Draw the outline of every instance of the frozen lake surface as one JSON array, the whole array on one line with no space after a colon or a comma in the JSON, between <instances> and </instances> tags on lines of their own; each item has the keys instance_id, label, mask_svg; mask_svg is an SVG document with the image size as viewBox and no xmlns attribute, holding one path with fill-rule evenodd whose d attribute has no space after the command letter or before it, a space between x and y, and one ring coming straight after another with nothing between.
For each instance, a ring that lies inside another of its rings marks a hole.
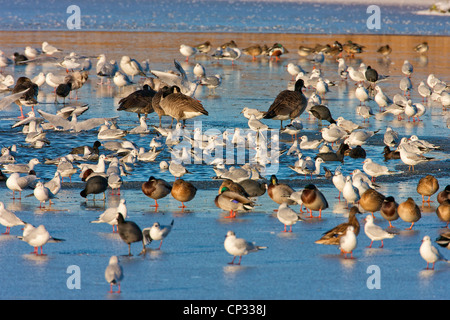
<instances>
[{"instance_id":1,"label":"frozen lake surface","mask_svg":"<svg viewBox=\"0 0 450 320\"><path fill-rule=\"evenodd\" d=\"M426 264L418 253L423 236L428 235L434 240L444 229L436 214L436 195L432 196L433 204L422 207L422 217L412 231L404 230L410 225L398 219L393 223L398 233L394 238L385 240L384 248L365 248L371 243L361 228L353 260L342 258L336 246L323 246L313 243L327 230L347 220L348 209L345 202L337 200L338 190L323 175L306 178L287 168L297 160L294 156L281 155L277 177L297 190L312 182L324 193L330 206L322 213L322 220L308 219L293 226L293 233L282 233L283 227L272 211L279 207L265 194L257 199L255 211L238 214L236 219L224 219L227 214L214 205L220 182L210 179L215 174L211 166L191 164L186 167L194 174L184 176L200 189L183 213L171 195L157 202L161 205L156 212L150 207L154 202L140 191L140 184L152 175L174 182L171 173L159 170L159 161L171 159L167 147L153 163L135 162L129 176L125 177L121 196L107 195L106 201L85 201L79 194L84 185L76 173L70 183L65 181L51 212L39 209L31 190L24 191L21 201L11 199L11 191L0 183L0 193L5 206L22 219L36 226L43 223L53 237L65 239L63 243L50 243L44 246L45 256L33 256L32 247L16 238L22 233L19 227L12 228L11 235L0 235L0 299L85 299L216 300L366 299L449 299L450 264L438 263L434 271L425 269ZM350 35L345 33L368 32L348 22L347 9L337 5L348 29L318 23L329 11L315 11L316 5L308 4L311 28L286 15L295 4L276 4L272 12L279 20L250 18L247 26L242 26L243 17L236 16L229 23L224 17L233 15L226 12L212 20L183 22L178 16L187 11L200 16L193 8L215 11L221 2L198 2L186 8L180 0L152 27L130 17L141 2L122 7L124 14L118 25L108 24L118 13L119 7L112 7L83 22L89 31L67 31L63 25L67 16L61 3L56 2L50 11L55 20L49 20L43 12L34 25L23 24L32 20L17 16L20 3L0 23L0 29L9 30L1 33L0 49L9 55L29 45L37 48L45 40L65 50L61 57L72 51L94 57L101 53L118 61L124 53L140 61L149 59L151 68L157 70L174 70L173 59L179 60L191 78L196 62L202 63L209 74L222 74L223 82L212 96L206 88L200 87L196 95L210 115L197 118L204 130L231 130L236 127L247 129L247 120L239 113L245 106L266 111L279 91L292 86L291 77L285 69L288 62L299 63L308 72L315 66L310 60L299 60L297 49L300 44L309 46L351 40L366 46L364 53L352 59L346 58L347 64L357 67L363 62L390 77L379 85L391 97L400 92L401 65L406 58L414 64L412 100L421 102L416 86L431 73L448 83L450 71L448 25L435 18L428 20L430 24L420 28L413 20L408 26L394 24L380 32L402 36L380 34ZM382 195L394 195L399 203L411 196L421 206L421 196L415 191L418 180L429 173L437 177L441 189L450 184L449 165L449 131L445 121L448 114L437 101L429 101L421 122L399 121L393 116L372 117L367 124L355 111L359 101L355 98L353 81L340 81L335 59L327 59L317 66L326 78L336 82L324 100L335 118L342 116L372 130L381 130L363 146L369 157L398 173L392 176L377 178ZM41 149L30 149L20 128L10 129L20 114L16 105L0 112L0 138L3 146L18 145L17 162L24 163L34 157L43 160L67 154L70 148L97 140L97 130L77 133L46 131L51 144ZM121 197L127 200L128 217L142 228L151 226L156 221L166 225L175 220L173 230L158 252L156 242L150 245L146 255L138 256L142 245L132 244L133 257L127 257L127 246L107 224L91 224L106 208L117 206ZM279 41L291 51L279 61L243 56L232 66L230 61L218 61L199 54L185 63L178 50L180 43L194 44L209 40L215 47L232 39L242 48L258 43L272 44ZM70 100L70 104L89 104L89 110L83 117L118 116L120 127L128 129L138 125L137 115L115 110L120 98L140 87L139 82L121 92L114 86L99 85L95 73L91 71L89 80L80 91L78 101ZM399 160L383 162L383 135L387 125L399 132L400 137L417 136L442 146L441 150L426 153L437 160L425 165L418 165L414 174ZM243 257L241 266L227 264L232 258L222 247L227 230L268 249ZM109 286L103 277L110 255L118 255L125 274L120 295L107 293ZM40 72L66 73L51 62L6 67L4 74L33 77ZM44 84L40 91L38 109L54 113L63 106L53 104L52 88ZM319 124L305 113L301 117L304 128L302 134L315 139L320 137ZM355 168L362 169L362 160L346 157L344 163L325 163L332 172L339 165L346 176ZM81 273L81 289L68 289L69 266L78 266ZM155 132L145 135L128 135L126 139L147 150ZM38 164L36 174L43 180L51 179L55 170L55 165ZM426 56L418 56L411 47L426 40L431 48ZM369 289L373 265L379 272L381 289ZM394 50L388 59L380 56L375 51L388 42ZM281 135L281 149L291 147L290 135ZM389 224L376 212L375 222L385 228ZM267 3L256 3L251 9L259 8L265 15ZM157 115L150 114L147 124L157 126ZM264 120L273 129L279 129L279 121ZM361 24L365 24L365 6L361 6ZM375 101L368 101L375 113L379 112ZM221 29L213 23L229 24L229 29ZM316 151L304 150L304 156L314 156ZM254 3L232 2L237 6L249 6ZM194 129L194 121L187 120L187 129ZM450 258L449 251L441 247L442 254ZM340 35L330 35L332 30L339 30ZM171 33L131 31L167 31ZM107 31L99 32L101 24ZM364 214L357 218L363 223ZM170 123L165 117L163 125Z\"/></svg>"}]
</instances>

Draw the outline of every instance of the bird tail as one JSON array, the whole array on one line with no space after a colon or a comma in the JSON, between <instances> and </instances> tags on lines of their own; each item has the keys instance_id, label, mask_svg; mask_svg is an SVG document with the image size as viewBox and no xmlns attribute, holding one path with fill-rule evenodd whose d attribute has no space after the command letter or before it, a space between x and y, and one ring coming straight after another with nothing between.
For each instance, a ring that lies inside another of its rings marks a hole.
<instances>
[{"instance_id":1,"label":"bird tail","mask_svg":"<svg viewBox=\"0 0 450 320\"><path fill-rule=\"evenodd\" d=\"M266 246L256 246L257 250L263 250L269 248Z\"/></svg>"},{"instance_id":2,"label":"bird tail","mask_svg":"<svg viewBox=\"0 0 450 320\"><path fill-rule=\"evenodd\" d=\"M82 190L80 193L81 196L85 198L87 197L87 193L86 190Z\"/></svg>"}]
</instances>

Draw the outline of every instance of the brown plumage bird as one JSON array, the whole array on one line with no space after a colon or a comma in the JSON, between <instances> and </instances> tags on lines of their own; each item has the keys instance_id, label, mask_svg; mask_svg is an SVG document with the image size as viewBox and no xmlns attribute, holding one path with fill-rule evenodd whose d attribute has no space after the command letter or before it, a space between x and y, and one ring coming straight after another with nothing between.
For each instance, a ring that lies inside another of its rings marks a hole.
<instances>
[{"instance_id":1,"label":"brown plumage bird","mask_svg":"<svg viewBox=\"0 0 450 320\"><path fill-rule=\"evenodd\" d=\"M379 192L373 189L367 189L360 197L359 203L364 210L372 213L372 216L374 216L374 212L379 211L382 207L385 196L383 195Z\"/></svg>"},{"instance_id":2,"label":"brown plumage bird","mask_svg":"<svg viewBox=\"0 0 450 320\"><path fill-rule=\"evenodd\" d=\"M435 177L431 175L428 175L420 179L417 185L417 191L422 197L422 203L428 202L430 204L431 200L431 196L435 194L439 189L439 185L438 181ZM428 196L428 200L425 200L425 196Z\"/></svg>"},{"instance_id":3,"label":"brown plumage bird","mask_svg":"<svg viewBox=\"0 0 450 320\"><path fill-rule=\"evenodd\" d=\"M448 199L446 200L445 200L437 207L436 212L437 215L440 220L447 223L446 226L447 229L450 222L450 200Z\"/></svg>"},{"instance_id":4,"label":"brown plumage bird","mask_svg":"<svg viewBox=\"0 0 450 320\"><path fill-rule=\"evenodd\" d=\"M321 219L321 212L329 207L328 203L324 195L318 190L316 186L312 184L307 184L304 188L302 192L301 199L303 204L306 208L310 210L310 218L313 218L312 211L319 211L319 219Z\"/></svg>"},{"instance_id":5,"label":"brown plumage bird","mask_svg":"<svg viewBox=\"0 0 450 320\"><path fill-rule=\"evenodd\" d=\"M64 98L63 99L63 104L65 104L65 100L66 98L70 93L72 89L72 82L69 82L60 84L56 87L55 94L55 103L58 103L57 98L58 97Z\"/></svg>"},{"instance_id":6,"label":"brown plumage bird","mask_svg":"<svg viewBox=\"0 0 450 320\"><path fill-rule=\"evenodd\" d=\"M34 106L38 103L37 98L39 91L39 87L28 78L26 77L20 77L17 81L12 91L12 94L17 94L23 91L23 93L15 102L20 108L21 114L20 118L25 118L23 111L22 106L31 106L33 112L34 110Z\"/></svg>"},{"instance_id":7,"label":"brown plumage bird","mask_svg":"<svg viewBox=\"0 0 450 320\"><path fill-rule=\"evenodd\" d=\"M380 209L380 212L381 216L389 222L389 227L391 228L393 227L391 223L391 222L396 220L399 218L398 211L398 203L396 203L395 198L391 196L387 196L384 200L382 205Z\"/></svg>"},{"instance_id":8,"label":"brown plumage bird","mask_svg":"<svg viewBox=\"0 0 450 320\"><path fill-rule=\"evenodd\" d=\"M146 115L146 116L154 111L152 104L152 99L155 95L156 91L152 89L149 85L145 84L142 89L135 91L126 97L122 98L119 102L119 106L117 110L120 111L132 112L137 113L139 120L142 113Z\"/></svg>"},{"instance_id":9,"label":"brown plumage bird","mask_svg":"<svg viewBox=\"0 0 450 320\"><path fill-rule=\"evenodd\" d=\"M242 52L243 53L247 55L248 55L252 56L252 60L256 60L256 57L262 54L263 50L261 46L258 44L243 49Z\"/></svg>"},{"instance_id":10,"label":"brown plumage bird","mask_svg":"<svg viewBox=\"0 0 450 320\"><path fill-rule=\"evenodd\" d=\"M167 87L169 86L165 86L161 88L160 88L154 96L153 95L152 102L152 106L154 111L158 114L159 120L159 127L161 127L162 123L161 125L162 116L166 116L166 115L163 109L161 108L160 103L161 98L163 94L169 94L174 92L175 88L175 86ZM173 123L173 119L172 117L172 121Z\"/></svg>"},{"instance_id":11,"label":"brown plumage bird","mask_svg":"<svg viewBox=\"0 0 450 320\"><path fill-rule=\"evenodd\" d=\"M403 221L411 223L411 226L406 229L411 230L412 230L412 228L415 223L415 222L419 221L421 217L421 213L420 209L415 202L410 196L405 202L399 204L397 211L399 216Z\"/></svg>"},{"instance_id":12,"label":"brown plumage bird","mask_svg":"<svg viewBox=\"0 0 450 320\"><path fill-rule=\"evenodd\" d=\"M314 242L318 244L331 245L340 245L340 239L346 232L348 226L354 226L354 232L356 236L359 234L360 229L360 225L356 215L361 213L357 207L353 206L350 210L349 214L348 221L340 224L333 228L325 232L321 238Z\"/></svg>"},{"instance_id":13,"label":"brown plumage bird","mask_svg":"<svg viewBox=\"0 0 450 320\"><path fill-rule=\"evenodd\" d=\"M224 180L219 188L219 195L225 186L229 190L239 194L243 196L248 198L249 196L249 195L243 187L238 183L231 181L233 180L228 179L224 179Z\"/></svg>"},{"instance_id":14,"label":"brown plumage bird","mask_svg":"<svg viewBox=\"0 0 450 320\"><path fill-rule=\"evenodd\" d=\"M450 185L447 185L445 188L445 189L438 193L437 197L437 201L441 204L444 201L448 199L450 199Z\"/></svg>"},{"instance_id":15,"label":"brown plumage bird","mask_svg":"<svg viewBox=\"0 0 450 320\"><path fill-rule=\"evenodd\" d=\"M151 176L148 180L148 181L143 183L141 187L143 193L147 196L155 200L155 207L159 206L157 202L157 200L163 198L169 194L170 192L171 194L172 187L169 183L162 179L158 179L153 176Z\"/></svg>"},{"instance_id":16,"label":"brown plumage bird","mask_svg":"<svg viewBox=\"0 0 450 320\"><path fill-rule=\"evenodd\" d=\"M307 104L307 99L301 90L304 88L304 81L300 79L296 81L294 91L288 90L284 90L279 93L263 117L265 119L273 119L281 121L281 129L282 127L282 121L290 119L294 119L301 115L305 111Z\"/></svg>"},{"instance_id":17,"label":"brown plumage bird","mask_svg":"<svg viewBox=\"0 0 450 320\"><path fill-rule=\"evenodd\" d=\"M191 201L195 197L197 190L197 188L191 183L182 179L176 179L172 186L171 195L172 195L174 199L181 202L182 204L180 208L186 208L185 204L183 203Z\"/></svg>"},{"instance_id":18,"label":"brown plumage bird","mask_svg":"<svg viewBox=\"0 0 450 320\"><path fill-rule=\"evenodd\" d=\"M160 101L160 105L163 110L165 114L177 120L177 122L182 121L185 126L185 120L193 118L202 115L208 116L208 111L206 111L201 103L196 99L186 95L180 92L172 92L174 93L162 94Z\"/></svg>"},{"instance_id":19,"label":"brown plumage bird","mask_svg":"<svg viewBox=\"0 0 450 320\"><path fill-rule=\"evenodd\" d=\"M277 178L275 175L271 175L270 183L267 187L267 192L269 196L272 200L278 204L287 203L288 205L292 205L296 204L296 202L290 199L289 198L289 197L294 191L291 187L286 184L279 183Z\"/></svg>"}]
</instances>

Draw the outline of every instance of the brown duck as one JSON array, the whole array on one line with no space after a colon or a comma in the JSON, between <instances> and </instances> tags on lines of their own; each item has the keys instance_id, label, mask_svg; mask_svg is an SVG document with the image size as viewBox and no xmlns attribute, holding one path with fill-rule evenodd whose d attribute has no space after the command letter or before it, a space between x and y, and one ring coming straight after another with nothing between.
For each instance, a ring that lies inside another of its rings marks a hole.
<instances>
[{"instance_id":1,"label":"brown duck","mask_svg":"<svg viewBox=\"0 0 450 320\"><path fill-rule=\"evenodd\" d=\"M435 194L439 189L439 185L438 181L435 177L431 175L428 175L420 179L417 185L417 191L422 197L422 203L426 202L430 203L431 195ZM428 196L428 200L425 200L425 196Z\"/></svg>"},{"instance_id":2,"label":"brown duck","mask_svg":"<svg viewBox=\"0 0 450 320\"><path fill-rule=\"evenodd\" d=\"M159 207L158 206L157 200L163 198L169 194L170 192L171 194L172 187L169 183L162 179L158 179L152 176L148 179L148 181L143 183L141 187L143 193L147 196L155 200L155 207Z\"/></svg>"},{"instance_id":3,"label":"brown duck","mask_svg":"<svg viewBox=\"0 0 450 320\"><path fill-rule=\"evenodd\" d=\"M187 202L191 201L195 197L197 190L197 188L191 183L182 179L176 179L172 186L171 194L173 198L182 203L182 206L179 208L186 208L185 204L183 203Z\"/></svg>"},{"instance_id":4,"label":"brown duck","mask_svg":"<svg viewBox=\"0 0 450 320\"><path fill-rule=\"evenodd\" d=\"M378 211L381 209L385 196L383 195L379 192L373 189L367 189L360 197L359 203L360 205L364 210L372 213L372 216L374 216L374 212Z\"/></svg>"},{"instance_id":5,"label":"brown duck","mask_svg":"<svg viewBox=\"0 0 450 320\"><path fill-rule=\"evenodd\" d=\"M450 185L447 185L445 189L438 193L437 197L437 201L441 204L444 201L448 199L450 199Z\"/></svg>"},{"instance_id":6,"label":"brown duck","mask_svg":"<svg viewBox=\"0 0 450 320\"><path fill-rule=\"evenodd\" d=\"M381 216L389 222L389 227L391 228L393 227L391 223L391 222L396 220L399 218L398 211L398 203L396 203L395 198L391 196L387 196L384 200L380 209L380 212Z\"/></svg>"},{"instance_id":7,"label":"brown duck","mask_svg":"<svg viewBox=\"0 0 450 320\"><path fill-rule=\"evenodd\" d=\"M340 224L333 228L325 232L321 238L314 242L318 244L331 245L340 245L340 239L346 232L348 226L353 226L356 237L359 233L360 229L360 225L358 220L355 214L362 214L357 207L353 206L350 210L349 214L348 221Z\"/></svg>"},{"instance_id":8,"label":"brown duck","mask_svg":"<svg viewBox=\"0 0 450 320\"><path fill-rule=\"evenodd\" d=\"M450 200L448 199L447 199L440 204L436 210L436 213L438 217L441 221L446 222L446 227L447 229L450 222Z\"/></svg>"},{"instance_id":9,"label":"brown duck","mask_svg":"<svg viewBox=\"0 0 450 320\"><path fill-rule=\"evenodd\" d=\"M420 209L415 202L410 196L406 201L400 204L399 205L397 211L398 209L398 214L401 219L406 222L410 222L411 224L410 228L407 229L411 231L414 224L414 223L421 219L421 213Z\"/></svg>"},{"instance_id":10,"label":"brown duck","mask_svg":"<svg viewBox=\"0 0 450 320\"><path fill-rule=\"evenodd\" d=\"M312 211L319 211L319 219L321 219L322 210L329 208L328 203L324 195L319 191L315 185L309 184L303 189L301 197L303 204L310 212L310 218L313 218Z\"/></svg>"},{"instance_id":11,"label":"brown duck","mask_svg":"<svg viewBox=\"0 0 450 320\"><path fill-rule=\"evenodd\" d=\"M272 200L278 204L286 203L289 205L293 205L297 203L289 198L290 196L294 191L291 187L286 184L280 184L276 176L272 175L270 180L270 184L267 187L267 192L269 196Z\"/></svg>"}]
</instances>

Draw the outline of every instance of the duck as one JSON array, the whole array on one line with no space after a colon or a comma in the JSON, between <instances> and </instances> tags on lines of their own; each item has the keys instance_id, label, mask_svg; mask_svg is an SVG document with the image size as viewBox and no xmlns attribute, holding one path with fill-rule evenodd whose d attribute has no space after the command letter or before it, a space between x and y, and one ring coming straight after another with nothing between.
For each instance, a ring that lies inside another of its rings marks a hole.
<instances>
[{"instance_id":1,"label":"duck","mask_svg":"<svg viewBox=\"0 0 450 320\"><path fill-rule=\"evenodd\" d=\"M173 198L182 203L181 208L186 208L185 204L183 203L191 201L195 197L197 190L197 188L190 182L186 181L182 179L178 179L173 183L172 187L171 194Z\"/></svg>"},{"instance_id":2,"label":"duck","mask_svg":"<svg viewBox=\"0 0 450 320\"><path fill-rule=\"evenodd\" d=\"M237 193L245 197L250 197L249 195L241 185L242 184L233 181L229 179L224 179L224 180L219 188L219 193L225 186L229 190L233 192Z\"/></svg>"},{"instance_id":3,"label":"duck","mask_svg":"<svg viewBox=\"0 0 450 320\"><path fill-rule=\"evenodd\" d=\"M345 154L354 159L365 159L366 157L366 152L360 145L356 145L358 146L353 147L345 152Z\"/></svg>"},{"instance_id":4,"label":"duck","mask_svg":"<svg viewBox=\"0 0 450 320\"><path fill-rule=\"evenodd\" d=\"M279 207L277 213L277 217L280 222L284 224L284 228L283 232L288 232L292 232L292 225L296 224L299 221L303 221L303 219L293 210L285 203L281 203ZM287 226L290 226L290 230L288 231L287 230Z\"/></svg>"},{"instance_id":5,"label":"duck","mask_svg":"<svg viewBox=\"0 0 450 320\"><path fill-rule=\"evenodd\" d=\"M160 101L160 105L166 115L171 117L177 120L177 122L183 121L185 124L185 120L193 118L202 115L209 115L208 111L204 109L203 105L196 99L182 93L174 91L173 93L167 92L162 94Z\"/></svg>"},{"instance_id":6,"label":"duck","mask_svg":"<svg viewBox=\"0 0 450 320\"><path fill-rule=\"evenodd\" d=\"M247 179L240 182L238 183L242 186L249 197L257 197L261 196L265 194L267 189L267 183L264 181L260 181L252 179Z\"/></svg>"},{"instance_id":7,"label":"duck","mask_svg":"<svg viewBox=\"0 0 450 320\"><path fill-rule=\"evenodd\" d=\"M210 41L206 41L204 42L200 44L199 44L192 46L197 49L199 53L208 53L211 49L211 45Z\"/></svg>"},{"instance_id":8,"label":"duck","mask_svg":"<svg viewBox=\"0 0 450 320\"><path fill-rule=\"evenodd\" d=\"M155 200L155 205L154 205L157 209L158 205L157 200L161 199L165 197L169 194L170 194L172 190L172 186L169 183L162 179L158 179L153 176L150 176L148 180L141 185L141 189L142 191L146 196L151 198Z\"/></svg>"},{"instance_id":9,"label":"duck","mask_svg":"<svg viewBox=\"0 0 450 320\"><path fill-rule=\"evenodd\" d=\"M123 111L137 113L139 120L142 113L146 116L154 111L152 104L152 98L156 95L156 91L151 88L148 84L145 84L142 89L133 92L127 96L121 99L118 104L119 106L117 110L119 111Z\"/></svg>"},{"instance_id":10,"label":"duck","mask_svg":"<svg viewBox=\"0 0 450 320\"><path fill-rule=\"evenodd\" d=\"M292 120L298 117L305 111L307 104L307 99L301 90L304 88L304 82L302 79L298 79L295 84L295 88L294 91L288 90L283 90L278 94L266 113L264 114L263 119L272 119L281 121L281 129L282 127L282 121L290 119Z\"/></svg>"},{"instance_id":11,"label":"duck","mask_svg":"<svg viewBox=\"0 0 450 320\"><path fill-rule=\"evenodd\" d=\"M384 161L393 160L395 160L400 159L400 152L395 150L392 150L388 147L390 146L385 146L383 151Z\"/></svg>"},{"instance_id":12,"label":"duck","mask_svg":"<svg viewBox=\"0 0 450 320\"><path fill-rule=\"evenodd\" d=\"M352 206L349 212L348 221L340 224L329 230L323 233L322 237L314 242L318 244L331 245L339 245L340 239L345 233L349 225L354 228L354 232L356 236L359 234L360 228L360 224L357 218L357 214L361 214L357 206Z\"/></svg>"},{"instance_id":13,"label":"duck","mask_svg":"<svg viewBox=\"0 0 450 320\"><path fill-rule=\"evenodd\" d=\"M446 231L448 232L441 233L437 239L436 238L436 243L440 246L445 248L450 249L450 231Z\"/></svg>"},{"instance_id":14,"label":"duck","mask_svg":"<svg viewBox=\"0 0 450 320\"><path fill-rule=\"evenodd\" d=\"M403 221L411 223L411 226L406 230L412 230L413 227L416 222L420 220L421 216L421 212L420 209L415 202L410 196L405 202L400 203L397 210L399 216Z\"/></svg>"},{"instance_id":15,"label":"duck","mask_svg":"<svg viewBox=\"0 0 450 320\"><path fill-rule=\"evenodd\" d=\"M290 199L289 198L292 193L294 193L294 189L292 189L289 185L281 183L279 183L277 178L275 175L271 175L270 183L267 187L267 192L269 196L272 200L278 204L286 203L289 205L294 205L296 202Z\"/></svg>"},{"instance_id":16,"label":"duck","mask_svg":"<svg viewBox=\"0 0 450 320\"><path fill-rule=\"evenodd\" d=\"M359 201L359 205L366 211L372 212L372 216L374 216L374 212L379 211L381 208L386 197L379 192L373 189L368 189L362 194L361 195Z\"/></svg>"},{"instance_id":17,"label":"duck","mask_svg":"<svg viewBox=\"0 0 450 320\"><path fill-rule=\"evenodd\" d=\"M307 184L304 188L302 192L301 199L303 204L310 212L310 218L313 218L312 211L319 211L319 215L318 218L321 219L322 210L326 210L329 206L327 200L323 194L316 186L312 184Z\"/></svg>"},{"instance_id":18,"label":"duck","mask_svg":"<svg viewBox=\"0 0 450 320\"><path fill-rule=\"evenodd\" d=\"M440 204L444 201L448 199L450 199L450 185L447 185L445 188L445 189L438 193L437 198L438 203Z\"/></svg>"},{"instance_id":19,"label":"duck","mask_svg":"<svg viewBox=\"0 0 450 320\"><path fill-rule=\"evenodd\" d=\"M268 56L269 54L271 61L274 56L277 62L278 60L279 62L281 56L286 53L288 53L288 51L283 45L279 43L275 43L273 46L268 48Z\"/></svg>"},{"instance_id":20,"label":"duck","mask_svg":"<svg viewBox=\"0 0 450 320\"><path fill-rule=\"evenodd\" d=\"M427 175L419 180L416 190L422 197L422 201L423 205L426 202L430 203L431 201L431 196L435 194L439 189L439 185L438 181L435 177L431 175ZM425 200L425 196L428 196L428 200Z\"/></svg>"},{"instance_id":21,"label":"duck","mask_svg":"<svg viewBox=\"0 0 450 320\"><path fill-rule=\"evenodd\" d=\"M436 212L437 215L440 221L446 222L446 227L447 229L450 222L450 200L448 199L446 200L445 200L437 207Z\"/></svg>"},{"instance_id":22,"label":"duck","mask_svg":"<svg viewBox=\"0 0 450 320\"><path fill-rule=\"evenodd\" d=\"M389 196L384 198L380 211L381 216L389 222L389 228L393 228L392 224L391 222L396 220L399 218L398 211L398 204L393 196Z\"/></svg>"},{"instance_id":23,"label":"duck","mask_svg":"<svg viewBox=\"0 0 450 320\"><path fill-rule=\"evenodd\" d=\"M413 47L413 50L421 54L426 53L429 49L429 47L428 42L425 41Z\"/></svg>"},{"instance_id":24,"label":"duck","mask_svg":"<svg viewBox=\"0 0 450 320\"><path fill-rule=\"evenodd\" d=\"M145 252L145 245L143 239L143 235L142 231L138 225L132 221L125 221L124 217L121 212L118 212L117 219L118 232L120 237L128 246L128 256L132 256L131 251L131 243L142 241L143 248L142 252Z\"/></svg>"},{"instance_id":25,"label":"duck","mask_svg":"<svg viewBox=\"0 0 450 320\"><path fill-rule=\"evenodd\" d=\"M389 45L388 43L387 45L381 46L377 51L377 53L379 53L385 56L389 55L392 51L392 49Z\"/></svg>"},{"instance_id":26,"label":"duck","mask_svg":"<svg viewBox=\"0 0 450 320\"><path fill-rule=\"evenodd\" d=\"M257 59L255 58L263 53L263 51L262 47L258 44L257 45L253 45L243 49L242 52L244 54L251 56L253 61Z\"/></svg>"},{"instance_id":27,"label":"duck","mask_svg":"<svg viewBox=\"0 0 450 320\"><path fill-rule=\"evenodd\" d=\"M220 194L216 196L214 202L217 207L230 213L229 216L224 217L226 218L235 218L237 211L248 211L253 209L255 204L253 201L237 193L230 190L226 187L224 187L220 190Z\"/></svg>"},{"instance_id":28,"label":"duck","mask_svg":"<svg viewBox=\"0 0 450 320\"><path fill-rule=\"evenodd\" d=\"M348 144L344 143L342 143L339 147L339 149L335 152L337 153L332 152L320 153L317 154L317 157L321 158L326 162L337 161L344 162L344 156L346 151L350 148Z\"/></svg>"}]
</instances>

